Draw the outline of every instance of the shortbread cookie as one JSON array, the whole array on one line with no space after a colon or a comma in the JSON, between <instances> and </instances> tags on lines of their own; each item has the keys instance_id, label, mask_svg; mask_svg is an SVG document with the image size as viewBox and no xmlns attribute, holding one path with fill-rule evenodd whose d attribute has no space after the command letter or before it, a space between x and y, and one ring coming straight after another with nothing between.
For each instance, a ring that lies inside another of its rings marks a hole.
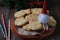
<instances>
[{"instance_id":1,"label":"shortbread cookie","mask_svg":"<svg viewBox=\"0 0 60 40\"><path fill-rule=\"evenodd\" d=\"M26 14L30 14L30 9L25 9L27 10L21 10L15 13L14 15L16 18L21 17L22 17Z\"/></svg>"},{"instance_id":2,"label":"shortbread cookie","mask_svg":"<svg viewBox=\"0 0 60 40\"><path fill-rule=\"evenodd\" d=\"M19 11L14 14L15 18L23 17L25 14L24 10L20 10L22 11Z\"/></svg>"},{"instance_id":3,"label":"shortbread cookie","mask_svg":"<svg viewBox=\"0 0 60 40\"><path fill-rule=\"evenodd\" d=\"M25 14L30 14L30 9L26 9L24 10Z\"/></svg>"},{"instance_id":4,"label":"shortbread cookie","mask_svg":"<svg viewBox=\"0 0 60 40\"><path fill-rule=\"evenodd\" d=\"M37 16L39 15L33 14L29 14L31 15L28 15L24 18L28 21L37 21Z\"/></svg>"},{"instance_id":5,"label":"shortbread cookie","mask_svg":"<svg viewBox=\"0 0 60 40\"><path fill-rule=\"evenodd\" d=\"M32 30L30 24L28 24L22 27L24 28L22 29L29 30L27 31Z\"/></svg>"},{"instance_id":6,"label":"shortbread cookie","mask_svg":"<svg viewBox=\"0 0 60 40\"><path fill-rule=\"evenodd\" d=\"M21 26L25 24L27 21L28 20L25 20L22 16L21 18L17 18L15 21L15 25L17 26Z\"/></svg>"},{"instance_id":7,"label":"shortbread cookie","mask_svg":"<svg viewBox=\"0 0 60 40\"><path fill-rule=\"evenodd\" d=\"M30 26L31 24L32 30L41 30L42 28L42 24L40 22L36 21L29 21ZM33 28L33 26L34 26L34 27Z\"/></svg>"},{"instance_id":8,"label":"shortbread cookie","mask_svg":"<svg viewBox=\"0 0 60 40\"><path fill-rule=\"evenodd\" d=\"M48 24L49 26L53 26L53 27L57 24L55 19L51 16L50 16Z\"/></svg>"},{"instance_id":9,"label":"shortbread cookie","mask_svg":"<svg viewBox=\"0 0 60 40\"><path fill-rule=\"evenodd\" d=\"M28 30L41 30L42 28L42 24L37 21L32 21L27 25L23 26L23 29Z\"/></svg>"},{"instance_id":10,"label":"shortbread cookie","mask_svg":"<svg viewBox=\"0 0 60 40\"><path fill-rule=\"evenodd\" d=\"M42 9L39 10L38 8L33 8L35 9L31 9L32 13L37 14L39 14L40 13Z\"/></svg>"},{"instance_id":11,"label":"shortbread cookie","mask_svg":"<svg viewBox=\"0 0 60 40\"><path fill-rule=\"evenodd\" d=\"M37 15L41 13L42 9L43 8L33 8L35 9L31 9L32 13L37 14ZM47 12L49 13L48 9Z\"/></svg>"}]
</instances>

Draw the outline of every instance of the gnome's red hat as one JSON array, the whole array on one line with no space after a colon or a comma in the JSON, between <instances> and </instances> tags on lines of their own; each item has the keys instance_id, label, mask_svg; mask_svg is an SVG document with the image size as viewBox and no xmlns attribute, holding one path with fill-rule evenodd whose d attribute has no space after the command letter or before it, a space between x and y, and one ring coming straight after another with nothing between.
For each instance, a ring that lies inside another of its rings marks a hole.
<instances>
[{"instance_id":1,"label":"gnome's red hat","mask_svg":"<svg viewBox=\"0 0 60 40\"><path fill-rule=\"evenodd\" d=\"M38 21L44 24L47 24L49 20L49 17L47 11L46 4L46 0L44 0L43 5L42 11L40 15L39 13L38 20Z\"/></svg>"},{"instance_id":2,"label":"gnome's red hat","mask_svg":"<svg viewBox=\"0 0 60 40\"><path fill-rule=\"evenodd\" d=\"M43 5L42 14L49 14L47 12L46 1L47 0L44 0Z\"/></svg>"}]
</instances>

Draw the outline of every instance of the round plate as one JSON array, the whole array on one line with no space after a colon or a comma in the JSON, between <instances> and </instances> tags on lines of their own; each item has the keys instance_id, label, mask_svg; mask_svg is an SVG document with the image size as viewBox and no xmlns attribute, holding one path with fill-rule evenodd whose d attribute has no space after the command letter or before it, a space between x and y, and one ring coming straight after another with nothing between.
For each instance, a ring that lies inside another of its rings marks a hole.
<instances>
[{"instance_id":1,"label":"round plate","mask_svg":"<svg viewBox=\"0 0 60 40\"><path fill-rule=\"evenodd\" d=\"M39 39L44 39L52 34L53 34L53 33L55 29L56 28L52 28L52 30L49 30L45 32L41 32L40 34L42 35L38 36L34 36L30 35L32 36L27 35L23 35L18 33L15 26L13 22L13 18L12 20L11 18L10 23L12 33L18 37L22 38L23 39L27 39L25 40L30 39L34 39L32 40Z\"/></svg>"}]
</instances>

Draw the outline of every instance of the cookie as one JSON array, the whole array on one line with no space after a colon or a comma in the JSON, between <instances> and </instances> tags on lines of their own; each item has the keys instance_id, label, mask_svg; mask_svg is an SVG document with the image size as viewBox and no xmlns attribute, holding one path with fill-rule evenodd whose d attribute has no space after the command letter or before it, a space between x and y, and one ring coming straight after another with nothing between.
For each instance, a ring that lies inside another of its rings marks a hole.
<instances>
[{"instance_id":1,"label":"cookie","mask_svg":"<svg viewBox=\"0 0 60 40\"><path fill-rule=\"evenodd\" d=\"M21 10L17 12L14 14L15 18L22 17L26 14L30 14L30 9L25 9L27 10Z\"/></svg>"},{"instance_id":2,"label":"cookie","mask_svg":"<svg viewBox=\"0 0 60 40\"><path fill-rule=\"evenodd\" d=\"M57 24L55 19L51 16L50 15L48 25L53 27Z\"/></svg>"},{"instance_id":3,"label":"cookie","mask_svg":"<svg viewBox=\"0 0 60 40\"><path fill-rule=\"evenodd\" d=\"M15 25L17 26L21 26L25 24L27 21L28 20L25 20L22 16L21 18L17 18L15 21Z\"/></svg>"},{"instance_id":4,"label":"cookie","mask_svg":"<svg viewBox=\"0 0 60 40\"><path fill-rule=\"evenodd\" d=\"M39 8L35 8L30 10L33 12L31 13L38 14L41 12L37 9Z\"/></svg>"},{"instance_id":5,"label":"cookie","mask_svg":"<svg viewBox=\"0 0 60 40\"><path fill-rule=\"evenodd\" d=\"M19 10L21 11L16 12L14 15L15 18L23 17L25 14L24 10Z\"/></svg>"},{"instance_id":6,"label":"cookie","mask_svg":"<svg viewBox=\"0 0 60 40\"><path fill-rule=\"evenodd\" d=\"M31 15L28 15L24 18L28 21L37 21L37 16L39 15L33 14L29 14Z\"/></svg>"},{"instance_id":7,"label":"cookie","mask_svg":"<svg viewBox=\"0 0 60 40\"><path fill-rule=\"evenodd\" d=\"M42 9L43 8L33 8L35 9L31 9L32 13L37 14L37 15L41 13ZM48 9L47 12L49 13Z\"/></svg>"},{"instance_id":8,"label":"cookie","mask_svg":"<svg viewBox=\"0 0 60 40\"><path fill-rule=\"evenodd\" d=\"M24 10L25 14L30 14L30 9L26 9Z\"/></svg>"},{"instance_id":9,"label":"cookie","mask_svg":"<svg viewBox=\"0 0 60 40\"><path fill-rule=\"evenodd\" d=\"M28 25L23 26L23 29L28 30L34 30L35 31L43 29L42 28L42 24L37 21L30 21Z\"/></svg>"},{"instance_id":10,"label":"cookie","mask_svg":"<svg viewBox=\"0 0 60 40\"><path fill-rule=\"evenodd\" d=\"M24 28L22 29L29 30L27 31L32 30L30 24L28 24L22 27Z\"/></svg>"}]
</instances>

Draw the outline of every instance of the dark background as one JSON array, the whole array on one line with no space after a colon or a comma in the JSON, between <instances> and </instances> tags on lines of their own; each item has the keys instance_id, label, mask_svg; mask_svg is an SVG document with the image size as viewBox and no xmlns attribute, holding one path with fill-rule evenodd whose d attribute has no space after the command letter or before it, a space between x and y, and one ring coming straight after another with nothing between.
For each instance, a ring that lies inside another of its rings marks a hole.
<instances>
[{"instance_id":1,"label":"dark background","mask_svg":"<svg viewBox=\"0 0 60 40\"><path fill-rule=\"evenodd\" d=\"M47 9L49 9L50 10L50 15L54 16L55 19L56 19L57 22L57 25L56 25L56 30L55 30L54 34L47 38L46 40L60 40L60 0L47 0ZM0 15L3 13L5 16L6 25L8 25L8 22L7 22L10 16L14 13L14 11L16 9L16 10L20 10L20 9L26 9L26 8L29 8L29 6L28 6L28 2L30 2L31 0L29 1L29 0L25 0L25 1L24 0L15 0L15 1L14 0L12 1L12 0L10 0L10 5L8 7L5 7L3 6L2 5L0 6ZM13 33L11 33L11 40L20 40L20 39L22 40L22 39L17 37ZM3 36L0 29L0 40L4 40L5 38ZM17 4L18 4L18 1L20 3L19 5L16 7ZM22 5L22 2L24 5ZM0 17L0 19L2 18ZM8 26L7 27L8 28ZM24 2L23 1L24 1ZM17 3L16 2L17 2ZM24 3L25 2L25 3ZM21 5L20 4L21 4ZM19 5L20 5L20 6Z\"/></svg>"}]
</instances>

